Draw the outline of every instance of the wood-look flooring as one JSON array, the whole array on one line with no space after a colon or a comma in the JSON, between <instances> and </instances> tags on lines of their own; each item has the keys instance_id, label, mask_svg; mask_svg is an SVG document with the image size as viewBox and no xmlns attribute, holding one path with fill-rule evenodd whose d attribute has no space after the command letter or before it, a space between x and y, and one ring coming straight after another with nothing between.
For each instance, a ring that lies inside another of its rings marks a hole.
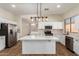
<instances>
[{"instance_id":1,"label":"wood-look flooring","mask_svg":"<svg viewBox=\"0 0 79 59\"><path fill-rule=\"evenodd\" d=\"M65 45L64 47L61 43L57 42L56 47L57 45L56 54L55 55L47 54L34 54L22 55L21 50L22 50L21 46L22 46L20 41L18 41L16 45L10 48L5 49L1 51L0 52L0 56L77 56L75 55L77 54L73 53L67 49L66 50Z\"/></svg>"}]
</instances>

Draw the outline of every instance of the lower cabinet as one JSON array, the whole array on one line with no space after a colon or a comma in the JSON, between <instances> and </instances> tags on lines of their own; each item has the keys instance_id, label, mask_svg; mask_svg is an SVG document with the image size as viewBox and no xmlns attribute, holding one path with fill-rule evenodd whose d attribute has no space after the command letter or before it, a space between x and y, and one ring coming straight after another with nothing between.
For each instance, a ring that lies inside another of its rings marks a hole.
<instances>
[{"instance_id":1,"label":"lower cabinet","mask_svg":"<svg viewBox=\"0 0 79 59\"><path fill-rule=\"evenodd\" d=\"M59 42L65 46L65 35L60 35L62 34L58 35L54 35L59 38Z\"/></svg>"},{"instance_id":2,"label":"lower cabinet","mask_svg":"<svg viewBox=\"0 0 79 59\"><path fill-rule=\"evenodd\" d=\"M3 50L5 47L5 36L0 36L0 50Z\"/></svg>"},{"instance_id":3,"label":"lower cabinet","mask_svg":"<svg viewBox=\"0 0 79 59\"><path fill-rule=\"evenodd\" d=\"M74 45L73 43L73 49L75 53L79 55L79 39L74 39L74 43L73 41Z\"/></svg>"},{"instance_id":4,"label":"lower cabinet","mask_svg":"<svg viewBox=\"0 0 79 59\"><path fill-rule=\"evenodd\" d=\"M65 47L65 36L61 36L60 39L61 45L62 43Z\"/></svg>"}]
</instances>

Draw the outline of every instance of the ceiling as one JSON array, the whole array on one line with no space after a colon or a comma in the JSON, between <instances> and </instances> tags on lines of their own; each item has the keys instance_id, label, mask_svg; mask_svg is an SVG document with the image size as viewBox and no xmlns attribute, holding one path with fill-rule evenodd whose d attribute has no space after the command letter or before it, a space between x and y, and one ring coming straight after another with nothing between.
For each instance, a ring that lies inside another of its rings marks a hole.
<instances>
[{"instance_id":1,"label":"ceiling","mask_svg":"<svg viewBox=\"0 0 79 59\"><path fill-rule=\"evenodd\" d=\"M41 7L42 12L42 15L46 15L57 14L63 14L70 10L71 10L77 6L79 6L79 4L75 3L42 3L42 9ZM37 13L37 9L35 8L37 8L37 4L35 3L16 3L15 6L16 4L16 8L12 8L11 5L13 4L7 3L1 3L0 6L2 8L13 13L17 15L23 15L32 14L36 14ZM62 6L59 8L56 7L58 4ZM46 8L50 9L47 11L45 11L45 7Z\"/></svg>"}]
</instances>

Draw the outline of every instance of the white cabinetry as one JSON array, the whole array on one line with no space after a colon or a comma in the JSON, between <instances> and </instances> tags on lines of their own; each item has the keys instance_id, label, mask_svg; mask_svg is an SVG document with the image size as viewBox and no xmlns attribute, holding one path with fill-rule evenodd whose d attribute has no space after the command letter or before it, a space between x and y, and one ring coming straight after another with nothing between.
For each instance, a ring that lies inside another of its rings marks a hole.
<instances>
[{"instance_id":1,"label":"white cabinetry","mask_svg":"<svg viewBox=\"0 0 79 59\"><path fill-rule=\"evenodd\" d=\"M39 22L38 25L38 29L44 29L45 26L52 26L52 29L63 29L63 22Z\"/></svg>"},{"instance_id":2,"label":"white cabinetry","mask_svg":"<svg viewBox=\"0 0 79 59\"><path fill-rule=\"evenodd\" d=\"M52 29L58 29L57 26L58 26L57 23L58 22L53 22Z\"/></svg>"},{"instance_id":3,"label":"white cabinetry","mask_svg":"<svg viewBox=\"0 0 79 59\"><path fill-rule=\"evenodd\" d=\"M44 23L43 22L39 22L38 25L38 29L44 29Z\"/></svg>"},{"instance_id":4,"label":"white cabinetry","mask_svg":"<svg viewBox=\"0 0 79 59\"><path fill-rule=\"evenodd\" d=\"M0 50L3 50L5 47L5 36L0 36Z\"/></svg>"},{"instance_id":5,"label":"white cabinetry","mask_svg":"<svg viewBox=\"0 0 79 59\"><path fill-rule=\"evenodd\" d=\"M62 25L64 25L63 22L57 22L57 28L59 29L63 29L64 26Z\"/></svg>"},{"instance_id":6,"label":"white cabinetry","mask_svg":"<svg viewBox=\"0 0 79 59\"><path fill-rule=\"evenodd\" d=\"M79 39L74 39L73 43L74 41L73 48L74 52L78 54L79 56Z\"/></svg>"},{"instance_id":7,"label":"white cabinetry","mask_svg":"<svg viewBox=\"0 0 79 59\"><path fill-rule=\"evenodd\" d=\"M65 36L61 36L60 41L65 47Z\"/></svg>"},{"instance_id":8,"label":"white cabinetry","mask_svg":"<svg viewBox=\"0 0 79 59\"><path fill-rule=\"evenodd\" d=\"M55 36L59 38L59 42L65 46L65 35L57 35L59 36Z\"/></svg>"}]
</instances>

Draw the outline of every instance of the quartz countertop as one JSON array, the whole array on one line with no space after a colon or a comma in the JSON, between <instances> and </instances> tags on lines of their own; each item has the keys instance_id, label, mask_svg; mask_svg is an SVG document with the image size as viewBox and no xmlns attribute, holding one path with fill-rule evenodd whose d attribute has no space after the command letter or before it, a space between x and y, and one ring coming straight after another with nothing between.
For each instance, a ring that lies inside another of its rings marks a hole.
<instances>
[{"instance_id":1,"label":"quartz countertop","mask_svg":"<svg viewBox=\"0 0 79 59\"><path fill-rule=\"evenodd\" d=\"M20 39L21 40L54 40L58 41L60 39L58 37L50 36L38 36L28 35L30 36L25 36Z\"/></svg>"},{"instance_id":2,"label":"quartz countertop","mask_svg":"<svg viewBox=\"0 0 79 59\"><path fill-rule=\"evenodd\" d=\"M65 35L71 37L75 39L79 39L79 36L73 35Z\"/></svg>"}]
</instances>

